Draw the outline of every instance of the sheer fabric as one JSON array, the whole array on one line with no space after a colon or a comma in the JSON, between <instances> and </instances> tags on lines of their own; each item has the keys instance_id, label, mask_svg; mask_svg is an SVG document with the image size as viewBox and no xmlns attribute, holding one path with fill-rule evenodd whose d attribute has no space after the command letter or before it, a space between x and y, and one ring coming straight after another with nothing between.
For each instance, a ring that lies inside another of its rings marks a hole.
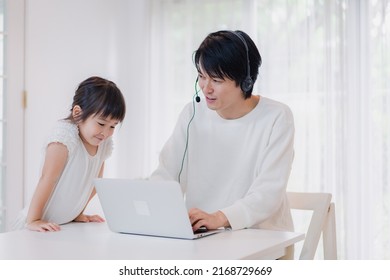
<instances>
[{"instance_id":1,"label":"sheer fabric","mask_svg":"<svg viewBox=\"0 0 390 280\"><path fill-rule=\"evenodd\" d=\"M335 1L307 0L294 1L276 0L269 1L239 0L222 1L214 0L151 0L150 73L150 140L148 144L150 153L150 172L156 167L159 151L171 132L181 109L192 97L195 92L194 85L197 73L192 60L192 54L207 34L221 29L242 30L248 33L256 43L263 58L263 62L254 92L287 103L293 111L296 127L295 159L288 189L292 191L331 192L336 206L338 249L340 259L390 259L390 171L390 21L390 2L385 0L360 1L344 0Z\"/></svg>"}]
</instances>

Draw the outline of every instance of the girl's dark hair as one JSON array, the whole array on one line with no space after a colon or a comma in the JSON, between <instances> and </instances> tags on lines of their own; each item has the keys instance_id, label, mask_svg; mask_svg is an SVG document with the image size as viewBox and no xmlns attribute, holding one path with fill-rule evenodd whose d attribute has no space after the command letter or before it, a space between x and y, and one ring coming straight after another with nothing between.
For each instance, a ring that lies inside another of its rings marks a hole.
<instances>
[{"instance_id":1,"label":"girl's dark hair","mask_svg":"<svg viewBox=\"0 0 390 280\"><path fill-rule=\"evenodd\" d=\"M199 73L202 67L209 77L223 79L227 78L235 81L237 86L241 84L247 77L248 67L248 57L249 59L250 76L254 84L257 79L259 68L261 66L262 60L259 52L255 44L249 36L245 32L239 31L233 31L223 30L209 34L203 41L194 53L194 63ZM252 93L253 87L244 94L244 98L246 99L250 97ZM238 33L246 42L248 49L248 54L243 42L238 35L233 33Z\"/></svg>"},{"instance_id":2,"label":"girl's dark hair","mask_svg":"<svg viewBox=\"0 0 390 280\"><path fill-rule=\"evenodd\" d=\"M75 93L70 115L66 119L75 123L82 122L92 115L98 115L104 118L110 117L119 121L122 122L125 116L126 110L125 100L121 92L114 82L95 76L93 76L80 83ZM82 110L82 112L79 116L73 117L72 110L77 104Z\"/></svg>"}]
</instances>

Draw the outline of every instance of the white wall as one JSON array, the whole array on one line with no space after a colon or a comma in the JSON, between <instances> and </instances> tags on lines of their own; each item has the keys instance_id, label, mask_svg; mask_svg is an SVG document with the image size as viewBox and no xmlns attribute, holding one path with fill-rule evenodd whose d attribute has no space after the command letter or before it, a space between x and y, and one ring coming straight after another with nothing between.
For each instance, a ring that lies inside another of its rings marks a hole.
<instances>
[{"instance_id":1,"label":"white wall","mask_svg":"<svg viewBox=\"0 0 390 280\"><path fill-rule=\"evenodd\" d=\"M5 153L6 167L5 195L6 215L7 227L23 205L23 184L24 180L23 175L23 152L24 134L23 119L24 113L22 103L22 99L24 87L24 71L23 67L24 63L24 0L13 0L6 2L7 15L6 24L8 33L5 41L6 55L6 136L6 149Z\"/></svg>"},{"instance_id":2,"label":"white wall","mask_svg":"<svg viewBox=\"0 0 390 280\"><path fill-rule=\"evenodd\" d=\"M25 199L30 199L37 182L42 161L42 146L46 136L54 122L68 115L75 89L80 82L89 76L98 75L113 80L124 93L127 105L127 113L123 125L116 130L114 155L106 162L106 177L135 177L144 176L145 157L143 140L146 132L148 105L145 101L148 88L148 81L145 74L148 66L148 1L128 0L33 0L26 3L26 88L28 92L28 103L25 122L26 131L25 154Z\"/></svg>"}]
</instances>

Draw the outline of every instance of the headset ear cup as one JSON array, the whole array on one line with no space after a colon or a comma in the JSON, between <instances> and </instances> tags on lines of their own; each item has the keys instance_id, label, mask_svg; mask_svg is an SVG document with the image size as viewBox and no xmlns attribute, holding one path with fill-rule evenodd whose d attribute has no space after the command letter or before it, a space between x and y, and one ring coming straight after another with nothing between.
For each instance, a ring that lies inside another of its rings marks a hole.
<instances>
[{"instance_id":1,"label":"headset ear cup","mask_svg":"<svg viewBox=\"0 0 390 280\"><path fill-rule=\"evenodd\" d=\"M252 89L253 85L253 80L249 76L245 78L246 79L241 82L241 88L244 93L246 93Z\"/></svg>"}]
</instances>

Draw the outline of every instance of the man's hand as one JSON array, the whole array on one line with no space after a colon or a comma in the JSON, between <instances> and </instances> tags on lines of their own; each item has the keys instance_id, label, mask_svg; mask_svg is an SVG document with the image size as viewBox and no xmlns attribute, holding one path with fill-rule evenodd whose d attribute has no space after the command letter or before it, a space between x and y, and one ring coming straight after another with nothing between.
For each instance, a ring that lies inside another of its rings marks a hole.
<instances>
[{"instance_id":1,"label":"man's hand","mask_svg":"<svg viewBox=\"0 0 390 280\"><path fill-rule=\"evenodd\" d=\"M226 227L230 226L230 225L225 215L220 211L210 214L203 211L197 208L193 208L189 210L189 215L190 221L192 225L193 231L195 231L199 229L199 228L203 226L207 228L208 229L217 229L221 227Z\"/></svg>"}]
</instances>

